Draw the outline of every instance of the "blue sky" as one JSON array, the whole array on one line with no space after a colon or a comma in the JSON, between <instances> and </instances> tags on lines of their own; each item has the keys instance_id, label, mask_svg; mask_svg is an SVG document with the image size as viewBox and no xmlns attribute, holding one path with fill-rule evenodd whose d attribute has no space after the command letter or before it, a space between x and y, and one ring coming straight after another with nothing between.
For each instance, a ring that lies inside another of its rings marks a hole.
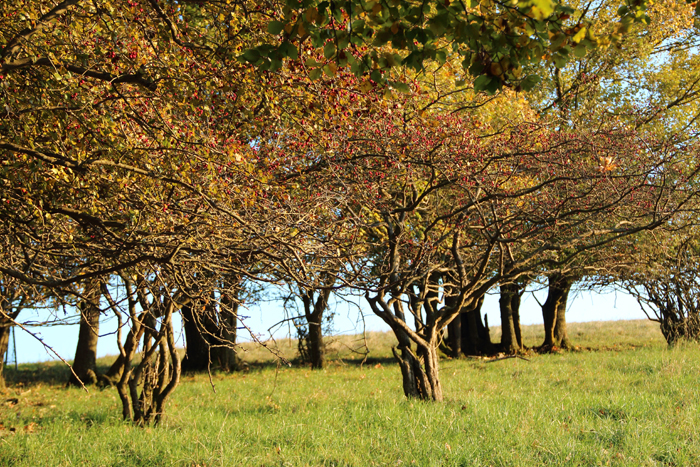
<instances>
[{"instance_id":1,"label":"blue sky","mask_svg":"<svg viewBox=\"0 0 700 467\"><path fill-rule=\"evenodd\" d=\"M621 293L597 293L587 292L572 293L567 312L567 322L578 322L635 319L646 319L638 303L631 296ZM73 359L78 332L78 325L62 325L50 327L31 327L32 331L41 336L43 340L67 360ZM56 359L35 338L18 329L16 329L17 358L20 363L45 361ZM284 312L270 303L260 305L268 311L263 314L259 306L240 313L249 316L245 323L256 333L267 335L269 328L284 318ZM362 318L359 314L357 306L341 303L336 306L335 330L339 333L361 333L363 329ZM98 345L98 356L118 354L115 338L116 319L105 319L101 326L101 338ZM541 309L530 292L523 296L521 308L521 322L525 325L542 323ZM487 313L490 326L499 326L498 295L493 294L486 297L482 312ZM389 328L377 317L367 310L361 299L357 299L364 310L364 324L368 331L385 331ZM36 322L41 320L41 315L31 311L24 311L20 317L22 322ZM285 337L289 331L288 325L281 325L274 332L274 336L278 338ZM9 360L10 364L15 360L11 341ZM544 300L547 291L537 292L540 301ZM185 341L180 337L180 346ZM243 338L245 333L241 332Z\"/></svg>"}]
</instances>

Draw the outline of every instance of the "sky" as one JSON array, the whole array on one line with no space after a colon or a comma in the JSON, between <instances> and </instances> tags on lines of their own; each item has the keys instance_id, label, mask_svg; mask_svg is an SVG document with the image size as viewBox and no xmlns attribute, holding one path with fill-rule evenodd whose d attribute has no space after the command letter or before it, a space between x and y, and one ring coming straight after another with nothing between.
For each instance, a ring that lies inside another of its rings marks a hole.
<instances>
[{"instance_id":1,"label":"sky","mask_svg":"<svg viewBox=\"0 0 700 467\"><path fill-rule=\"evenodd\" d=\"M567 310L567 322L607 321L637 319L647 319L635 298L620 292L601 293L585 291L576 293L572 291ZM389 331L388 326L364 306L363 299L358 298L356 304L338 303L334 305L336 315L334 323L335 332L345 334L353 334L362 333L363 328L369 331ZM79 327L76 323L50 327L40 326L29 326L28 328L56 351L63 359L70 360L74 357ZM284 311L270 302L239 312L246 317L245 323L251 330L262 337L269 336L269 329L285 318ZM37 362L56 360L56 356L51 353L34 337L19 329L15 329L15 339L18 363ZM98 357L118 354L116 342L116 318L106 318L101 324L98 346ZM521 308L521 325L543 324L541 309L532 293L527 292L523 297ZM487 295L482 310L482 314L487 314L489 326L500 326L500 318L498 302L498 293ZM29 324L38 323L46 319L46 311L38 312L25 309L20 316L20 321ZM282 324L271 330L275 338L284 338L293 330L288 324ZM11 338L7 361L10 366L14 363L14 346ZM180 321L176 321L179 338L179 345L184 345ZM546 297L546 290L541 290L535 293L541 303ZM245 338L245 331L239 331L240 337ZM362 311L362 316L358 309L358 303ZM267 311L262 313L262 306Z\"/></svg>"}]
</instances>

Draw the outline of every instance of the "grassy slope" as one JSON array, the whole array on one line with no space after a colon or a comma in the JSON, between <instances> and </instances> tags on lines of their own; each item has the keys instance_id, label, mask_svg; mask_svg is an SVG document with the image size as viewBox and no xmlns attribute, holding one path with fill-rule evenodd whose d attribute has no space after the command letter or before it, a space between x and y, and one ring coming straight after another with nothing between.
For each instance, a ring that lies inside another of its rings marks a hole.
<instances>
[{"instance_id":1,"label":"grassy slope","mask_svg":"<svg viewBox=\"0 0 700 467\"><path fill-rule=\"evenodd\" d=\"M668 350L652 324L643 322L571 324L569 332L578 345L612 350L531 356L531 362L515 359L490 362L479 360L445 360L440 367L447 401L441 405L404 400L398 368L386 360L390 339L381 335L371 335L373 347L368 364L350 360L333 362L326 371L314 372L307 369L252 365L247 373L213 375L214 393L206 376L186 377L169 404L167 419L161 427L140 429L121 422L115 390L85 392L45 382L9 387L1 400L15 399L0 405L0 465L275 465L452 465L479 466L700 465L700 348L693 344ZM34 380L49 380L59 369L35 366ZM527 328L526 343L536 344L535 329ZM334 344L342 350L353 343L348 341ZM31 376L26 366L24 376Z\"/></svg>"}]
</instances>

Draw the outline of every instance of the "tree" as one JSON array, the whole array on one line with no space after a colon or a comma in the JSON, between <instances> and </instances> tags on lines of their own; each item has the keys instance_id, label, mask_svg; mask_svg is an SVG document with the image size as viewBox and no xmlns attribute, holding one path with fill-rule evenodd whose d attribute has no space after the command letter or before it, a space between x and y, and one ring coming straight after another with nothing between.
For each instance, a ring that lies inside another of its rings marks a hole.
<instances>
[{"instance_id":1,"label":"tree","mask_svg":"<svg viewBox=\"0 0 700 467\"><path fill-rule=\"evenodd\" d=\"M636 262L621 270L617 278L620 288L635 297L649 319L658 323L664 337L669 345L682 341L700 341L700 301L698 301L700 281L698 265L698 248L695 221L691 220L689 224L681 225L676 222L674 228L647 236L635 255Z\"/></svg>"},{"instance_id":2,"label":"tree","mask_svg":"<svg viewBox=\"0 0 700 467\"><path fill-rule=\"evenodd\" d=\"M603 47L627 32L633 23L649 23L646 1L619 2L619 22L613 34L599 37L591 33L585 13L592 5L587 5L582 15L568 4L553 0L536 0L506 3L489 1L447 2L423 2L405 1L396 3L370 2L347 0L338 2L312 1L301 3L291 0L284 2L280 10L272 9L273 20L268 25L268 31L280 38L247 50L241 57L264 69L275 70L281 67L283 59L305 57L305 49L323 52L323 60L307 60L313 76L318 77L323 72L332 76L338 67L350 67L357 76L371 72L372 81L381 82L388 78L390 86L407 91L406 85L387 72L396 67L405 67L419 71L429 61L443 65L451 54L461 61L461 75L469 73L476 77L475 88L493 93L504 84L528 90L534 87L540 79L537 73L531 74L531 64L552 63L559 68L565 65L571 55L583 56L588 51Z\"/></svg>"},{"instance_id":3,"label":"tree","mask_svg":"<svg viewBox=\"0 0 700 467\"><path fill-rule=\"evenodd\" d=\"M220 278L220 288L211 291L209 296L200 301L183 306L181 310L186 339L186 352L182 362L182 371L210 371L212 366L228 371L237 370L240 364L234 348L236 343L238 320L238 310L241 302L243 285L240 277L233 276Z\"/></svg>"},{"instance_id":4,"label":"tree","mask_svg":"<svg viewBox=\"0 0 700 467\"><path fill-rule=\"evenodd\" d=\"M99 333L99 326L101 315L101 308L99 304L101 295L100 284L100 278L86 282L78 308L80 315L78 342L72 366L73 370L69 380L69 384L78 385L97 383L98 379L96 364L96 356Z\"/></svg>"},{"instance_id":5,"label":"tree","mask_svg":"<svg viewBox=\"0 0 700 467\"><path fill-rule=\"evenodd\" d=\"M33 294L33 290L15 279L0 274L0 389L5 387L4 368L5 356L8 350L11 332L22 309L31 305Z\"/></svg>"},{"instance_id":6,"label":"tree","mask_svg":"<svg viewBox=\"0 0 700 467\"><path fill-rule=\"evenodd\" d=\"M182 304L177 300L186 300L186 294L168 284L167 279L171 271L165 271L160 268L155 268L149 271L124 272L119 275L123 284L122 297L115 299L109 289L103 284L102 291L110 307L117 317L119 326L117 336L121 359L120 377L116 387L122 403L122 414L125 420L131 420L140 424L157 423L162 417L167 399L180 381L180 359L175 344L172 316ZM129 333L122 345L122 317L124 313L128 317ZM132 367L134 357L140 345L142 352L141 361Z\"/></svg>"},{"instance_id":7,"label":"tree","mask_svg":"<svg viewBox=\"0 0 700 467\"><path fill-rule=\"evenodd\" d=\"M621 223L625 201L632 193L644 200L651 196L662 196L669 187L648 185L647 175L655 166L640 163L653 155L643 153L632 135L607 132L573 135L525 125L489 139L478 138L468 123L457 117L433 116L404 120L400 102L370 120L355 119L352 130L335 133L318 144L319 153L328 154L327 172L307 179L311 189L345 201L341 208L347 223L364 232L357 258L368 258L355 267L363 276L354 286L364 290L371 309L391 327L399 342L395 355L401 366L406 396L440 401L443 396L439 378L437 348L442 330L464 309L475 308L482 296L494 285L510 283L545 268L567 263L583 252L637 231L659 225L669 213L648 211L648 216ZM599 170L599 157L630 161L614 174ZM601 219L594 229L582 233L579 227L591 223L593 219Z\"/></svg>"},{"instance_id":8,"label":"tree","mask_svg":"<svg viewBox=\"0 0 700 467\"><path fill-rule=\"evenodd\" d=\"M574 281L570 276L554 272L548 275L548 294L545 302L541 305L544 322L545 334L544 341L541 347L542 350L549 351L558 347L569 348L570 345L566 331L566 325L565 316L569 292Z\"/></svg>"}]
</instances>

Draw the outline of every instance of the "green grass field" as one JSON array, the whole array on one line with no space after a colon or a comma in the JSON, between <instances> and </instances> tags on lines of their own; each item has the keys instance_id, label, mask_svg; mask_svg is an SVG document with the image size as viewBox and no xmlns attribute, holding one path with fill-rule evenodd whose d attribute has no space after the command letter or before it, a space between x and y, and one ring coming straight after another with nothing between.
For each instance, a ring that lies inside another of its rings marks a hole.
<instances>
[{"instance_id":1,"label":"green grass field","mask_svg":"<svg viewBox=\"0 0 700 467\"><path fill-rule=\"evenodd\" d=\"M478 359L442 360L441 373L446 399L444 403L407 402L402 393L399 369L388 359L391 337L377 333L368 337L370 353L364 365L356 351L362 340L349 337L337 338L330 346L329 368L315 373L306 368L280 368L269 361L267 354L251 348L245 355L251 364L247 372L212 375L213 387L207 375L185 376L169 403L165 422L157 427L139 428L120 421L118 397L114 389L84 391L64 388L65 369L55 364L21 365L18 373L8 371L9 386L3 393L0 408L0 465L42 466L47 465L324 466L439 466L691 466L700 464L700 347L692 344L667 349L655 324L636 320L631 322L571 324L568 332L581 351L529 356L530 361L511 359L490 362ZM524 328L527 345L538 344L537 326ZM279 350L293 357L294 344L281 340ZM32 381L20 385L19 378Z\"/></svg>"}]
</instances>

